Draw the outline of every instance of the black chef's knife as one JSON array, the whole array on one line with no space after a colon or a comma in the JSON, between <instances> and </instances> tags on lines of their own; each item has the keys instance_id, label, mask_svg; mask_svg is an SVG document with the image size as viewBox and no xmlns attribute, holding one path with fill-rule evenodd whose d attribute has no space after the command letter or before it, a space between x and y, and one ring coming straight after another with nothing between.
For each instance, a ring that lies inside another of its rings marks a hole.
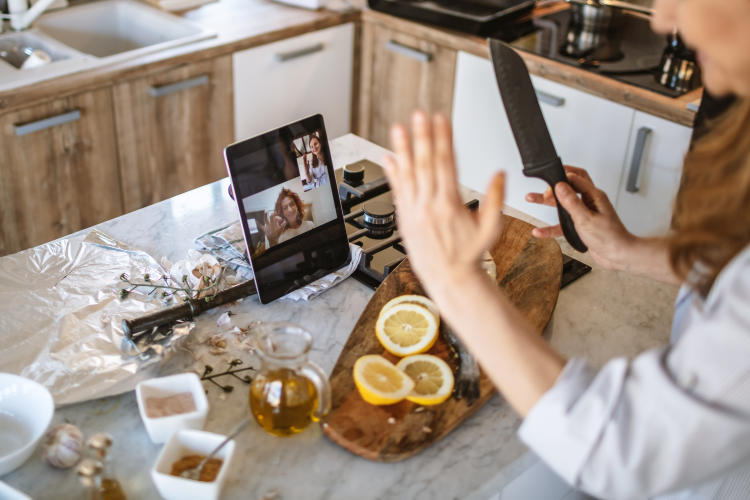
<instances>
[{"instance_id":1,"label":"black chef's knife","mask_svg":"<svg viewBox=\"0 0 750 500\"><path fill-rule=\"evenodd\" d=\"M547 127L527 68L521 57L510 46L496 39L487 39L498 85L509 121L523 164L523 172L525 176L539 178L547 182L553 190L557 182L567 182L567 178L562 162L555 149ZM560 204L555 194L561 227L564 235L570 245L579 252L586 252L587 248L577 233L570 215Z\"/></svg>"}]
</instances>

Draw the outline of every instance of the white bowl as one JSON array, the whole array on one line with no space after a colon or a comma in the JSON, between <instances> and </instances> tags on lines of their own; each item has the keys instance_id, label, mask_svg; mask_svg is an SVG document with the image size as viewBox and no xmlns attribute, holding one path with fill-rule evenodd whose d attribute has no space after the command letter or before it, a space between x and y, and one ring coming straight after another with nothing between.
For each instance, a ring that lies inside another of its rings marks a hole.
<instances>
[{"instance_id":1,"label":"white bowl","mask_svg":"<svg viewBox=\"0 0 750 500\"><path fill-rule=\"evenodd\" d=\"M223 462L216 478L213 482L201 482L170 475L173 463L185 456L198 454L207 455L215 449L227 436L220 435L203 431L187 430L181 430L174 434L170 440L163 448L151 472L152 479L161 496L168 500L218 500L234 451L235 443L232 439L214 456Z\"/></svg>"},{"instance_id":2,"label":"white bowl","mask_svg":"<svg viewBox=\"0 0 750 500\"><path fill-rule=\"evenodd\" d=\"M54 412L54 401L48 389L38 383L20 376L0 372L0 477L16 469L30 457L39 441L46 431L52 419Z\"/></svg>"},{"instance_id":3,"label":"white bowl","mask_svg":"<svg viewBox=\"0 0 750 500\"><path fill-rule=\"evenodd\" d=\"M202 430L206 419L209 408L204 388L198 376L194 373L183 373L175 375L148 380L139 383L136 388L136 395L141 417L152 442L159 444L167 442L177 430ZM163 398L185 392L191 392L195 403L196 411L158 418L149 418L146 412L146 399L150 397Z\"/></svg>"},{"instance_id":4,"label":"white bowl","mask_svg":"<svg viewBox=\"0 0 750 500\"><path fill-rule=\"evenodd\" d=\"M5 500L33 500L29 496L22 492L13 488L0 480L0 499Z\"/></svg>"}]
</instances>

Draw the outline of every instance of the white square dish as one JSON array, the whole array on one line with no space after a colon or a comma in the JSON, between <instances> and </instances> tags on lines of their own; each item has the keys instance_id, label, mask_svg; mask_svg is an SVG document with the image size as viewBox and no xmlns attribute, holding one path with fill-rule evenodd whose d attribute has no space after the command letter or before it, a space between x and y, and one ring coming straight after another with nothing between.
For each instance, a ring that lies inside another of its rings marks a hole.
<instances>
[{"instance_id":1,"label":"white square dish","mask_svg":"<svg viewBox=\"0 0 750 500\"><path fill-rule=\"evenodd\" d=\"M187 430L182 430L175 433L162 450L151 472L152 479L161 496L167 500L218 500L231 462L235 446L234 440L229 441L215 456L223 462L216 478L213 482L201 482L170 475L173 463L185 456L197 454L208 455L227 437L221 435L203 431Z\"/></svg>"},{"instance_id":2,"label":"white square dish","mask_svg":"<svg viewBox=\"0 0 750 500\"><path fill-rule=\"evenodd\" d=\"M139 383L136 388L136 394L140 415L152 442L159 444L167 442L177 430L203 430L209 407L205 392L199 377L194 373L183 373L144 381ZM146 406L146 399L150 397L163 398L186 392L191 392L196 407L195 411L157 418L148 417Z\"/></svg>"}]
</instances>

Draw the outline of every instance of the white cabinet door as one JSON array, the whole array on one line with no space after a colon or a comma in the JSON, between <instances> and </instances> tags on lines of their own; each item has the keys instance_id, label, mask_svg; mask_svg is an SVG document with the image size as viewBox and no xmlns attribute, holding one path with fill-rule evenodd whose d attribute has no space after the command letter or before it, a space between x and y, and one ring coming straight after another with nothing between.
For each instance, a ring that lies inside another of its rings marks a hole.
<instances>
[{"instance_id":1,"label":"white cabinet door","mask_svg":"<svg viewBox=\"0 0 750 500\"><path fill-rule=\"evenodd\" d=\"M679 186L684 158L688 150L693 129L641 112L636 112L630 136L630 142L620 185L620 190L616 203L617 212L625 225L630 231L639 236L663 236L669 231L673 209L673 205Z\"/></svg>"},{"instance_id":2,"label":"white cabinet door","mask_svg":"<svg viewBox=\"0 0 750 500\"><path fill-rule=\"evenodd\" d=\"M522 172L522 164L502 102L490 61L470 54L459 52L457 63L453 113L454 137L460 182L483 193L491 176L499 170L505 170L508 178L506 197L507 204L551 224L558 223L557 213L555 209L525 202L527 192L542 192L547 185L542 181L525 177ZM539 77L532 76L533 85L541 95L541 107L555 146L564 163L587 169L595 183L608 194L614 203L617 195L634 112L631 108L617 104Z\"/></svg>"},{"instance_id":3,"label":"white cabinet door","mask_svg":"<svg viewBox=\"0 0 750 500\"><path fill-rule=\"evenodd\" d=\"M329 138L335 138L350 132L354 26L350 23L344 25L322 30L239 52L233 54L235 137L240 140L256 135L285 124L318 113L323 114Z\"/></svg>"}]
</instances>

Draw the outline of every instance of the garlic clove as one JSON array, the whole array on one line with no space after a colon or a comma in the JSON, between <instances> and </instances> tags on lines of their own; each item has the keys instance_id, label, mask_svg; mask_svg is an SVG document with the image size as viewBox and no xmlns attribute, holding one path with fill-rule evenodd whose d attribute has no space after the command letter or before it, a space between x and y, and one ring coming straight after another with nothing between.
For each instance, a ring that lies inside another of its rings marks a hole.
<instances>
[{"instance_id":1,"label":"garlic clove","mask_svg":"<svg viewBox=\"0 0 750 500\"><path fill-rule=\"evenodd\" d=\"M60 424L49 430L45 436L43 447L42 458L45 463L56 468L68 468L74 466L80 459L83 453L84 449L83 435L77 427L71 424Z\"/></svg>"}]
</instances>

